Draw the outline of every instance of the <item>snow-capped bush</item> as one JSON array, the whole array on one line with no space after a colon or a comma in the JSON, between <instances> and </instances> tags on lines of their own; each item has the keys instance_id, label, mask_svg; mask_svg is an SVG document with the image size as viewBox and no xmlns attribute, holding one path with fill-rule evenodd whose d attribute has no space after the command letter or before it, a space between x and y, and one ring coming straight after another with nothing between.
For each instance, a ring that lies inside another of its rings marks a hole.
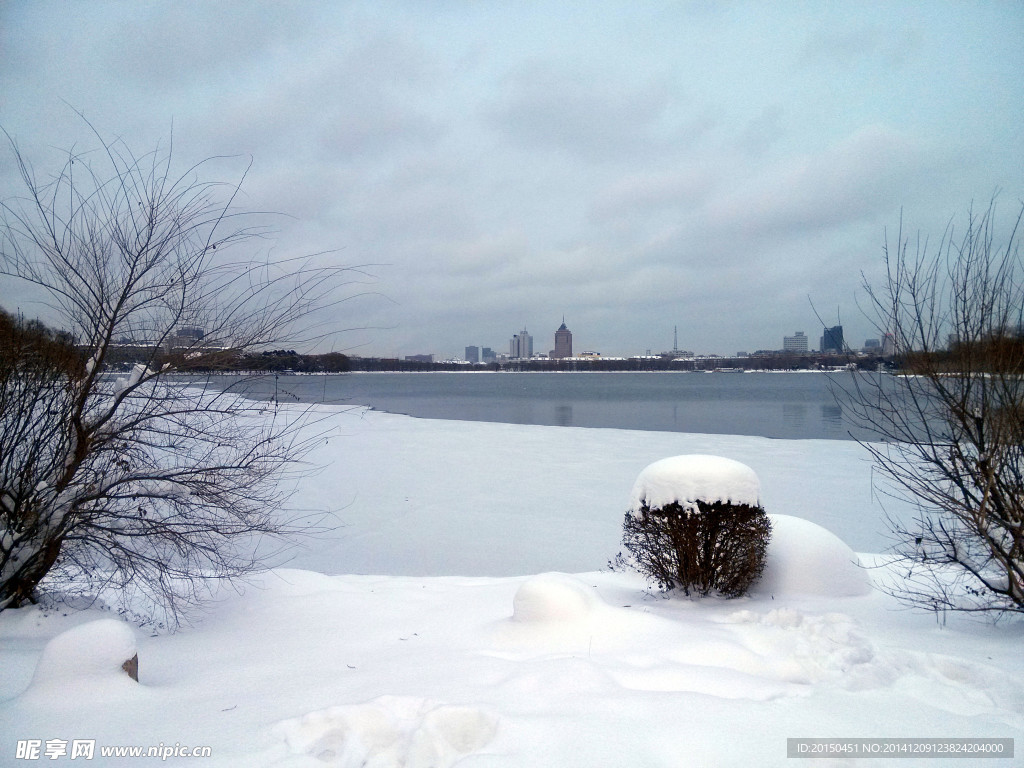
<instances>
[{"instance_id":1,"label":"snow-capped bush","mask_svg":"<svg viewBox=\"0 0 1024 768\"><path fill-rule=\"evenodd\" d=\"M715 456L687 455L660 460L645 468L636 479L624 523L623 544L630 557L619 556L619 563L627 563L656 583L663 590L681 589L686 594L707 595L714 591L728 597L742 596L764 571L767 548L771 533L771 523L759 501L759 482L753 470L739 462Z\"/></svg>"}]
</instances>

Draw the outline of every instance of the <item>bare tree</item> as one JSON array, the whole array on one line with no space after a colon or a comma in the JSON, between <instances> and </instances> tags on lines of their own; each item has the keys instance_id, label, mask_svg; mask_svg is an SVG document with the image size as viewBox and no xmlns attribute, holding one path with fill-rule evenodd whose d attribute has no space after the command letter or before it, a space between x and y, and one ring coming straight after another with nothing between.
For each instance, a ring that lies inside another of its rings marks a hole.
<instances>
[{"instance_id":1,"label":"bare tree","mask_svg":"<svg viewBox=\"0 0 1024 768\"><path fill-rule=\"evenodd\" d=\"M912 243L900 227L895 249L885 246L886 282L878 288L864 281L873 321L895 351L895 375L859 373L845 396L846 411L858 425L872 430L882 441L865 443L888 492L912 502L918 511L911 522L891 521L896 542L893 552L903 568L899 582L889 585L890 591L911 605L941 611L1024 612L1024 285L1018 235L1024 206L1002 235L998 234L994 200L980 216L969 210L962 232L949 225L936 248L919 236Z\"/></svg>"},{"instance_id":2,"label":"bare tree","mask_svg":"<svg viewBox=\"0 0 1024 768\"><path fill-rule=\"evenodd\" d=\"M48 586L93 595L108 589L126 600L147 599L172 625L219 580L241 578L260 566L259 537L291 531L293 522L281 511L289 496L282 481L297 470L312 438L295 414L282 411L260 414L267 406L245 399L237 388L207 385L202 378L180 374L271 345L308 341L316 311L339 299L342 287L360 279L361 271L298 260L259 263L231 256L265 232L234 207L240 185L201 181L206 162L175 175L170 147L137 156L121 141L105 141L96 133L101 148L93 155L70 152L58 174L40 183L12 139L10 145L27 194L3 202L0 232L0 274L32 284L47 297L50 310L83 351L76 363L40 352L41 346L22 334L20 354L3 355L0 375L0 610L36 601ZM116 376L109 368L117 350L126 343L142 354L142 362Z\"/></svg>"}]
</instances>

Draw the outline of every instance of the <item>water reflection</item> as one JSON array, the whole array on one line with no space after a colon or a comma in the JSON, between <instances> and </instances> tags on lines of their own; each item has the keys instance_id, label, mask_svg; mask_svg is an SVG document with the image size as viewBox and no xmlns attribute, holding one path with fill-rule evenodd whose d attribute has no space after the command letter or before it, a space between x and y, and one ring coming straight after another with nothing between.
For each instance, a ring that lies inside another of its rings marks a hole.
<instances>
[{"instance_id":1,"label":"water reflection","mask_svg":"<svg viewBox=\"0 0 1024 768\"><path fill-rule=\"evenodd\" d=\"M555 406L555 423L559 426L573 426L573 406L570 404L563 404Z\"/></svg>"},{"instance_id":2,"label":"water reflection","mask_svg":"<svg viewBox=\"0 0 1024 768\"><path fill-rule=\"evenodd\" d=\"M783 403L783 421L787 428L800 429L805 426L807 419L807 405L804 403Z\"/></svg>"},{"instance_id":3,"label":"water reflection","mask_svg":"<svg viewBox=\"0 0 1024 768\"><path fill-rule=\"evenodd\" d=\"M844 431L842 408L837 404L821 404L821 419L827 430L833 434Z\"/></svg>"}]
</instances>

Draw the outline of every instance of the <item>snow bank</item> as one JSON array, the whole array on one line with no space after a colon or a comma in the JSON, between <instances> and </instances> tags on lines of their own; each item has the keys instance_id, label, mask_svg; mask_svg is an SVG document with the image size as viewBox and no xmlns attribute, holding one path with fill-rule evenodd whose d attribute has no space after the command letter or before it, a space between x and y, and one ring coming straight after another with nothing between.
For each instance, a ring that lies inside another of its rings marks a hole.
<instances>
[{"instance_id":1,"label":"snow bank","mask_svg":"<svg viewBox=\"0 0 1024 768\"><path fill-rule=\"evenodd\" d=\"M648 465L638 476L632 490L629 510L635 513L645 504L651 508L659 508L677 502L684 507L698 501L710 503L721 502L739 505L759 506L760 483L756 474L751 468L737 461L717 456L695 454L677 456L663 459Z\"/></svg>"},{"instance_id":2,"label":"snow bank","mask_svg":"<svg viewBox=\"0 0 1024 768\"><path fill-rule=\"evenodd\" d=\"M599 604L599 600L588 587L576 578L564 574L550 573L536 576L529 579L520 586L513 599L513 620L517 622L576 621L588 618Z\"/></svg>"},{"instance_id":3,"label":"snow bank","mask_svg":"<svg viewBox=\"0 0 1024 768\"><path fill-rule=\"evenodd\" d=\"M134 630L125 622L112 619L101 619L79 625L52 638L43 650L26 694L31 698L53 694L61 699L78 697L91 691L100 692L112 689L137 687L122 665L138 654Z\"/></svg>"},{"instance_id":4,"label":"snow bank","mask_svg":"<svg viewBox=\"0 0 1024 768\"><path fill-rule=\"evenodd\" d=\"M828 530L811 522L793 516L770 514L772 533L767 552L765 569L761 578L752 588L753 593L778 595L783 594L801 594L839 597L862 595L871 591L870 579L853 550Z\"/></svg>"}]
</instances>

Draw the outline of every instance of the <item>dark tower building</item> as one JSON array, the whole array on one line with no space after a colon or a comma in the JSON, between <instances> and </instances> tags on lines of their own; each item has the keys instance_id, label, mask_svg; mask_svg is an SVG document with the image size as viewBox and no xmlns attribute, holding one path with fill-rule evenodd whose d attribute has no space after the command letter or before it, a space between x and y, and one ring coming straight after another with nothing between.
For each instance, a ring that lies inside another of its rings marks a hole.
<instances>
[{"instance_id":1,"label":"dark tower building","mask_svg":"<svg viewBox=\"0 0 1024 768\"><path fill-rule=\"evenodd\" d=\"M555 333L555 342L553 356L555 358L563 358L572 357L572 333L567 329L563 316L563 321L561 325Z\"/></svg>"},{"instance_id":2,"label":"dark tower building","mask_svg":"<svg viewBox=\"0 0 1024 768\"><path fill-rule=\"evenodd\" d=\"M844 337L842 326L835 326L830 328L825 328L821 340L821 353L841 353L845 351Z\"/></svg>"}]
</instances>

